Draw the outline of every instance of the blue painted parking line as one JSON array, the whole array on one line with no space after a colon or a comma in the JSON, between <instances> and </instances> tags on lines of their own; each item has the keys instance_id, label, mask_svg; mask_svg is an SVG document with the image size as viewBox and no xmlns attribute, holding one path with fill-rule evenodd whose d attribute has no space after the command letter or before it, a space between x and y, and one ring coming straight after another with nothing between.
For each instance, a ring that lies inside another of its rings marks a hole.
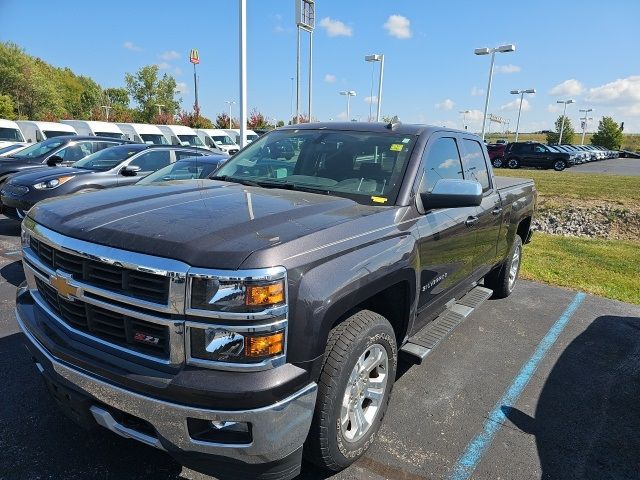
<instances>
[{"instance_id":1,"label":"blue painted parking line","mask_svg":"<svg viewBox=\"0 0 640 480\"><path fill-rule=\"evenodd\" d=\"M450 480L465 480L470 477L482 458L502 424L506 419L503 407L513 407L539 365L564 329L575 311L586 297L585 293L577 293L566 309L542 339L531 357L522 368L502 397L497 403L485 422L482 431L468 444L466 450L459 458L455 468L450 476Z\"/></svg>"}]
</instances>

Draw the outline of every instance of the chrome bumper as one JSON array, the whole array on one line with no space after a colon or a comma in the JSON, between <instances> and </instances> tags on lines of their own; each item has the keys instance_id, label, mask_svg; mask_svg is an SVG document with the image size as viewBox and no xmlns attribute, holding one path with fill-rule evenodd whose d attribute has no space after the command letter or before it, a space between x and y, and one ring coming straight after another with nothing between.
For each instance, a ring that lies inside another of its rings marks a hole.
<instances>
[{"instance_id":1,"label":"chrome bumper","mask_svg":"<svg viewBox=\"0 0 640 480\"><path fill-rule=\"evenodd\" d=\"M16 309L17 322L28 339L51 363L54 373L74 386L79 391L99 402L149 422L156 430L158 439L120 424L104 409L97 405L91 408L91 413L99 424L121 436L134 439L160 449L178 449L182 451L218 455L239 460L251 464L257 464L280 460L300 448L306 439L311 423L317 392L317 384L311 383L299 391L277 403L253 410L223 411L196 408L155 399L112 385L64 363L52 356L29 331ZM187 418L201 419L215 421L247 422L252 424L252 442L247 444L227 444L207 442L190 438L187 426ZM42 366L38 364L38 368L42 371Z\"/></svg>"}]
</instances>

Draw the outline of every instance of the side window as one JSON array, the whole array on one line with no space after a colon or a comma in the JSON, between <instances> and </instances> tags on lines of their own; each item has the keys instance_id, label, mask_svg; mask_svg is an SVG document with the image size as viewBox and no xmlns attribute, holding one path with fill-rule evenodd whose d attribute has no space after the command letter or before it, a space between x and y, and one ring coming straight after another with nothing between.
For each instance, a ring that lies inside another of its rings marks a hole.
<instances>
[{"instance_id":1,"label":"side window","mask_svg":"<svg viewBox=\"0 0 640 480\"><path fill-rule=\"evenodd\" d=\"M465 152L463 160L465 167L465 177L476 180L481 184L483 191L487 191L490 187L489 179L489 175L483 150L479 142L468 139L464 139Z\"/></svg>"},{"instance_id":2,"label":"side window","mask_svg":"<svg viewBox=\"0 0 640 480\"><path fill-rule=\"evenodd\" d=\"M93 145L93 151L95 152L118 145L120 145L119 143L111 142L94 142Z\"/></svg>"},{"instance_id":3,"label":"side window","mask_svg":"<svg viewBox=\"0 0 640 480\"><path fill-rule=\"evenodd\" d=\"M544 153L547 151L545 147L541 145L535 145L534 150L534 152L539 153Z\"/></svg>"},{"instance_id":4,"label":"side window","mask_svg":"<svg viewBox=\"0 0 640 480\"><path fill-rule=\"evenodd\" d=\"M167 150L154 150L144 153L137 158L131 161L129 165L141 167L140 168L142 172L153 172L170 164L170 152Z\"/></svg>"},{"instance_id":5,"label":"side window","mask_svg":"<svg viewBox=\"0 0 640 480\"><path fill-rule=\"evenodd\" d=\"M56 155L62 158L64 162L74 162L80 160L94 152L93 147L93 142L77 142L59 150L55 155Z\"/></svg>"},{"instance_id":6,"label":"side window","mask_svg":"<svg viewBox=\"0 0 640 480\"><path fill-rule=\"evenodd\" d=\"M186 158L196 157L203 156L204 154L200 152L188 151L176 150L175 152L176 160L180 160Z\"/></svg>"},{"instance_id":7,"label":"side window","mask_svg":"<svg viewBox=\"0 0 640 480\"><path fill-rule=\"evenodd\" d=\"M455 138L443 137L435 140L426 154L426 160L423 156L424 168L424 172L420 187L420 192L430 192L438 179L463 179L462 168L457 144Z\"/></svg>"}]
</instances>

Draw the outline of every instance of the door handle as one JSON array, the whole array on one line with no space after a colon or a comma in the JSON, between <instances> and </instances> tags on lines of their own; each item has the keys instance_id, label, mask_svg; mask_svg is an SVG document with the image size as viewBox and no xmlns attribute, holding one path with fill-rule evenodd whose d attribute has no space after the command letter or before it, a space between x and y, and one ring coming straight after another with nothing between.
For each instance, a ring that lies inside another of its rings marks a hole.
<instances>
[{"instance_id":1,"label":"door handle","mask_svg":"<svg viewBox=\"0 0 640 480\"><path fill-rule=\"evenodd\" d=\"M492 212L493 215L499 215L502 211L503 210L502 207L497 207L493 209Z\"/></svg>"},{"instance_id":2,"label":"door handle","mask_svg":"<svg viewBox=\"0 0 640 480\"><path fill-rule=\"evenodd\" d=\"M465 224L468 228L469 227L473 226L478 220L478 217L476 216L470 216L466 219Z\"/></svg>"}]
</instances>

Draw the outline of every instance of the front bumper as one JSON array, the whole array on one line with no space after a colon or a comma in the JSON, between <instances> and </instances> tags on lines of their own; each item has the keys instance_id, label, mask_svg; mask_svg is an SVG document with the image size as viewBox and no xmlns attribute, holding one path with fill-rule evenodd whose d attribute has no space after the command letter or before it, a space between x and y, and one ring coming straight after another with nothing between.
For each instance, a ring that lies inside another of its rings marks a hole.
<instances>
[{"instance_id":1,"label":"front bumper","mask_svg":"<svg viewBox=\"0 0 640 480\"><path fill-rule=\"evenodd\" d=\"M44 346L29 329L29 318L23 318L29 311L16 309L17 322L27 338L27 347L40 371L50 383L69 389L81 397L86 408L85 416L121 436L134 439L146 444L166 451L183 464L203 471L202 464L209 459L214 465L213 472L206 468L207 473L217 474L225 467L238 472L238 478L247 478L247 471L263 473L266 469L275 478L289 478L299 470L301 448L309 431L315 404L317 385L312 383L276 403L256 409L232 410L214 410L161 400L125 389L110 383L55 357ZM251 439L249 443L216 443L193 438L188 425L187 419L223 422L245 422L251 425ZM118 421L111 409L142 420L152 426L152 431L138 430ZM260 478L257 473L251 473L252 478ZM221 474L219 478L234 478Z\"/></svg>"}]
</instances>

